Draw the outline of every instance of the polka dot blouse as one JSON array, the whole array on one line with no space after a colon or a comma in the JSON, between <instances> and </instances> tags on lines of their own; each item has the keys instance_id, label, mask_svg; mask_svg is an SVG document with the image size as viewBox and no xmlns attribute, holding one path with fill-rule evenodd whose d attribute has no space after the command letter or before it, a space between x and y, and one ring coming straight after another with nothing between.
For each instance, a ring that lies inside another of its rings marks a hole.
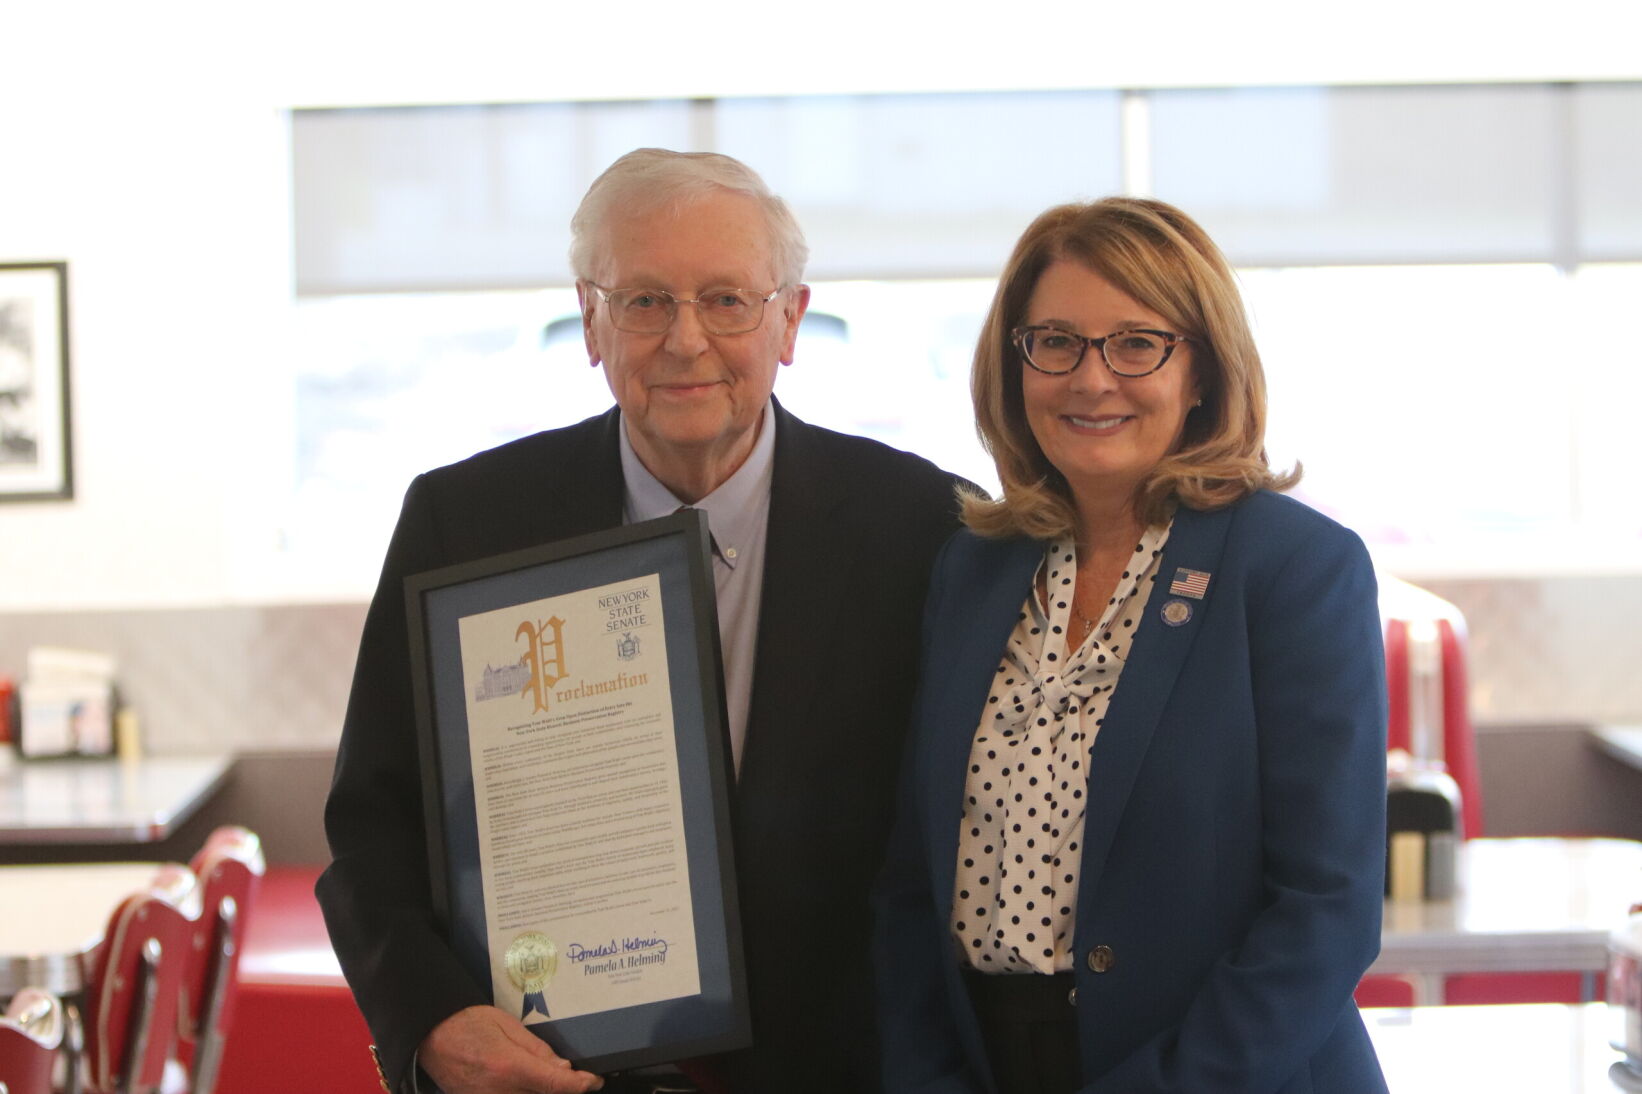
<instances>
[{"instance_id":1,"label":"polka dot blouse","mask_svg":"<svg viewBox=\"0 0 1642 1094\"><path fill-rule=\"evenodd\" d=\"M1068 657L1065 640L1072 609L1077 560L1071 540L1052 542L1038 571L1047 593L1048 605L1039 605L1036 579L1008 641L973 741L966 786L951 923L952 934L968 966L987 973L1048 973L1070 970L1090 746L1101 725L1154 582L1168 527L1148 528L1099 621L1080 647Z\"/></svg>"}]
</instances>

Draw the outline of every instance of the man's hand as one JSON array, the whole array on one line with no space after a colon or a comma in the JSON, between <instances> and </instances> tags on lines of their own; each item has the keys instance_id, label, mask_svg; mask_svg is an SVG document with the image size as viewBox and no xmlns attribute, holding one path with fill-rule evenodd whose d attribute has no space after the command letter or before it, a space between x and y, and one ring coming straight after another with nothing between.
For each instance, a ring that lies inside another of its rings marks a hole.
<instances>
[{"instance_id":1,"label":"man's hand","mask_svg":"<svg viewBox=\"0 0 1642 1094\"><path fill-rule=\"evenodd\" d=\"M455 1013L435 1027L419 1046L418 1063L446 1094L577 1094L602 1088L602 1077L574 1069L517 1019L496 1007L474 1006Z\"/></svg>"}]
</instances>

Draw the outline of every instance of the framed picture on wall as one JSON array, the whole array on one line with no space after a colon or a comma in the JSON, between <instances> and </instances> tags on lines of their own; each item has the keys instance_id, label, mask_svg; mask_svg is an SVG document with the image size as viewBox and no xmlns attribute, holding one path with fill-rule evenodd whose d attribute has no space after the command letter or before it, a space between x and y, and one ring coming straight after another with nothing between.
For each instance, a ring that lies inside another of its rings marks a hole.
<instances>
[{"instance_id":1,"label":"framed picture on wall","mask_svg":"<svg viewBox=\"0 0 1642 1094\"><path fill-rule=\"evenodd\" d=\"M0 263L0 501L66 500L72 498L72 459L70 426L67 264L63 262Z\"/></svg>"}]
</instances>

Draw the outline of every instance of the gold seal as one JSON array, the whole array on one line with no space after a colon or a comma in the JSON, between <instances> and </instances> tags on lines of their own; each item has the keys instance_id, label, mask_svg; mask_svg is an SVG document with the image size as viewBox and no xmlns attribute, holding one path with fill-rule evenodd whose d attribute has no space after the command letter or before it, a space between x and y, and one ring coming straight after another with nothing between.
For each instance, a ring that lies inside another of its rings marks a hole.
<instances>
[{"instance_id":1,"label":"gold seal","mask_svg":"<svg viewBox=\"0 0 1642 1094\"><path fill-rule=\"evenodd\" d=\"M1187 622L1191 617L1192 613L1191 606L1183 600L1177 599L1171 599L1164 604L1160 613L1165 623L1171 626L1179 626Z\"/></svg>"},{"instance_id":2,"label":"gold seal","mask_svg":"<svg viewBox=\"0 0 1642 1094\"><path fill-rule=\"evenodd\" d=\"M556 944L540 932L531 931L519 935L510 945L505 956L505 964L509 978L516 988L527 995L542 992L556 972L558 955Z\"/></svg>"}]
</instances>

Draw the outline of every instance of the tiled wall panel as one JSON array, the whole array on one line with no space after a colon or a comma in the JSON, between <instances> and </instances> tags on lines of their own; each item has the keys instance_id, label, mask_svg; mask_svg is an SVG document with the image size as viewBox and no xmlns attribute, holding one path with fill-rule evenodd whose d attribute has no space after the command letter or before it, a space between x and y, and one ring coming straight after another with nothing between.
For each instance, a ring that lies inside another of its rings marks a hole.
<instances>
[{"instance_id":1,"label":"tiled wall panel","mask_svg":"<svg viewBox=\"0 0 1642 1094\"><path fill-rule=\"evenodd\" d=\"M30 645L63 645L107 651L118 656L123 693L139 713L148 750L165 753L326 749L337 741L365 610L362 604L0 614L0 673L19 677ZM1446 580L1421 583L1465 611L1469 628L1473 717L1476 724L1642 724L1642 577L1571 577L1534 580Z\"/></svg>"},{"instance_id":2,"label":"tiled wall panel","mask_svg":"<svg viewBox=\"0 0 1642 1094\"><path fill-rule=\"evenodd\" d=\"M29 646L57 645L111 652L118 660L120 685L124 699L138 714L146 750L161 753L329 748L337 741L365 612L364 605L285 606L0 615L0 673L21 678Z\"/></svg>"},{"instance_id":3,"label":"tiled wall panel","mask_svg":"<svg viewBox=\"0 0 1642 1094\"><path fill-rule=\"evenodd\" d=\"M1457 605L1465 614L1469 631L1472 714L1474 723L1573 723L1642 724L1642 576L1566 577L1531 580L1451 580L1422 582L1422 586Z\"/></svg>"}]
</instances>

